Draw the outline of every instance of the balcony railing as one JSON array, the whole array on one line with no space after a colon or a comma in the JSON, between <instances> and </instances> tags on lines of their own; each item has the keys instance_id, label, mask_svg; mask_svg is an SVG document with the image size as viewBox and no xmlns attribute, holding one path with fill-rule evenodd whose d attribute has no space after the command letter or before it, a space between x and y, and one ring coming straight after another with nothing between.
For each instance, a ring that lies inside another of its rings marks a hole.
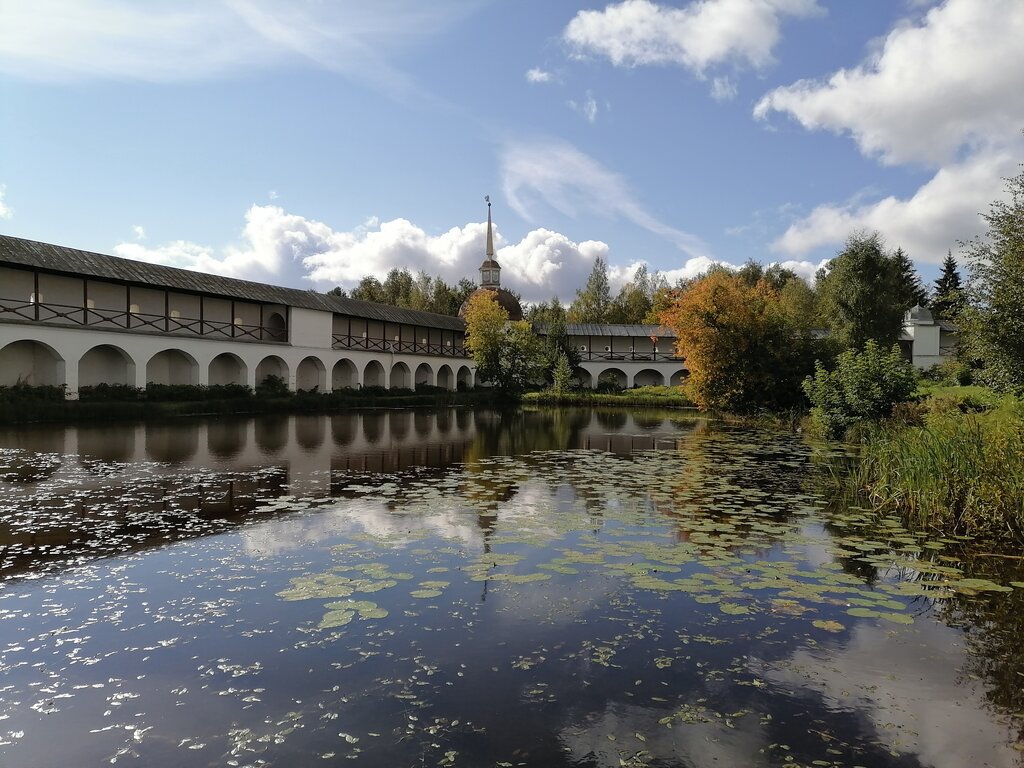
<instances>
[{"instance_id":1,"label":"balcony railing","mask_svg":"<svg viewBox=\"0 0 1024 768\"><path fill-rule=\"evenodd\" d=\"M580 349L579 353L582 361L630 361L639 362L643 361L662 362L680 362L683 358L673 352L669 353L656 351L638 352L627 351L623 352L615 351L592 351Z\"/></svg>"},{"instance_id":2,"label":"balcony railing","mask_svg":"<svg viewBox=\"0 0 1024 768\"><path fill-rule=\"evenodd\" d=\"M466 358L468 353L462 343L422 343L410 341L399 341L342 334L333 334L333 349L360 350L444 356Z\"/></svg>"},{"instance_id":3,"label":"balcony railing","mask_svg":"<svg viewBox=\"0 0 1024 768\"><path fill-rule=\"evenodd\" d=\"M225 338L240 341L269 341L282 343L287 342L287 331L281 328L198 318L190 318L148 313L47 303L25 302L0 298L0 319L15 319L46 323L56 323L98 328L152 331L177 335Z\"/></svg>"}]
</instances>

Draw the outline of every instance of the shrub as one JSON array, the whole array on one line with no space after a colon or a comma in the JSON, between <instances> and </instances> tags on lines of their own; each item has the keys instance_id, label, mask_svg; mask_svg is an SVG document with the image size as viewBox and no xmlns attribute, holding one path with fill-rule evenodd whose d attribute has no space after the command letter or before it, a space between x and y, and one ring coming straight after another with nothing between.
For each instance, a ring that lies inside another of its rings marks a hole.
<instances>
[{"instance_id":1,"label":"shrub","mask_svg":"<svg viewBox=\"0 0 1024 768\"><path fill-rule=\"evenodd\" d=\"M287 385L285 379L279 376L271 374L265 377L263 381L258 384L256 388L256 395L260 397L272 398L277 397L287 397L292 394Z\"/></svg>"},{"instance_id":2,"label":"shrub","mask_svg":"<svg viewBox=\"0 0 1024 768\"><path fill-rule=\"evenodd\" d=\"M873 340L869 340L862 351L849 350L841 354L833 371L826 370L820 361L816 363L814 375L805 379L803 389L812 404L812 416L828 438L841 438L851 426L861 421L882 419L891 415L894 404L911 400L917 385L917 374L911 363L903 358L898 347L894 345L888 352L883 351Z\"/></svg>"},{"instance_id":3,"label":"shrub","mask_svg":"<svg viewBox=\"0 0 1024 768\"><path fill-rule=\"evenodd\" d=\"M78 391L80 401L87 402L131 402L143 399L144 390L125 384L111 384L102 383L98 384L80 387Z\"/></svg>"}]
</instances>

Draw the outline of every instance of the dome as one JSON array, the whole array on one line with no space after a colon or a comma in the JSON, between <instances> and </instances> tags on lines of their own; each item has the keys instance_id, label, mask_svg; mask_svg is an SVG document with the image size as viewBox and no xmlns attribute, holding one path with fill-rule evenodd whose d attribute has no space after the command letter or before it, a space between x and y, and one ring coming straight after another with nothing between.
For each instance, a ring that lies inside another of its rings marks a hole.
<instances>
[{"instance_id":1,"label":"dome","mask_svg":"<svg viewBox=\"0 0 1024 768\"><path fill-rule=\"evenodd\" d=\"M464 319L470 301L476 296L482 293L489 293L508 314L510 321L519 321L524 319L523 311L517 298L509 291L503 288L481 287L475 291L464 301L459 310L459 317Z\"/></svg>"}]
</instances>

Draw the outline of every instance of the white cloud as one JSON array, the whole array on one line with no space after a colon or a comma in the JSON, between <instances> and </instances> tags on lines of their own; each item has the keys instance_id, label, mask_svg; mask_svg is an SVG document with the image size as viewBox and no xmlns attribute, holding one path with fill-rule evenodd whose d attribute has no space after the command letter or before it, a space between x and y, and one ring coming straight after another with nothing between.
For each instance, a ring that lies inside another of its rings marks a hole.
<instances>
[{"instance_id":1,"label":"white cloud","mask_svg":"<svg viewBox=\"0 0 1024 768\"><path fill-rule=\"evenodd\" d=\"M274 0L154 0L143 4L126 0L33 0L32 4L13 0L0 0L0 71L41 79L111 78L153 81L175 81L215 76L246 69L268 67L285 60L301 60L393 89L407 88L404 75L387 63L389 53L431 34L470 10L474 4L445 0L425 4L407 0L278 3Z\"/></svg>"},{"instance_id":2,"label":"white cloud","mask_svg":"<svg viewBox=\"0 0 1024 768\"><path fill-rule=\"evenodd\" d=\"M711 95L717 101L728 101L734 99L738 92L736 84L729 77L715 77L712 82Z\"/></svg>"},{"instance_id":3,"label":"white cloud","mask_svg":"<svg viewBox=\"0 0 1024 768\"><path fill-rule=\"evenodd\" d=\"M134 235L138 240L142 240L146 238L145 228L141 225L133 225L131 228Z\"/></svg>"},{"instance_id":4,"label":"white cloud","mask_svg":"<svg viewBox=\"0 0 1024 768\"><path fill-rule=\"evenodd\" d=\"M563 38L578 55L594 54L605 57L617 66L680 65L703 77L706 70L716 65L728 64L762 69L773 62L773 51L780 38L782 16L806 17L819 15L824 12L815 0L697 0L682 8L659 5L649 0L625 0L601 10L580 10L563 31ZM722 84L715 87L722 94Z\"/></svg>"},{"instance_id":5,"label":"white cloud","mask_svg":"<svg viewBox=\"0 0 1024 768\"><path fill-rule=\"evenodd\" d=\"M582 114L587 121L592 124L596 121L598 110L598 105L591 92L587 91L585 100L581 102L577 102L573 100L568 101L568 106L572 109Z\"/></svg>"},{"instance_id":6,"label":"white cloud","mask_svg":"<svg viewBox=\"0 0 1024 768\"><path fill-rule=\"evenodd\" d=\"M551 73L540 68L535 67L528 70L525 75L526 80L531 83L547 83L552 81L553 77Z\"/></svg>"},{"instance_id":7,"label":"white cloud","mask_svg":"<svg viewBox=\"0 0 1024 768\"><path fill-rule=\"evenodd\" d=\"M4 199L6 194L6 185L0 184L0 219L10 219L13 215L13 210L6 204Z\"/></svg>"},{"instance_id":8,"label":"white cloud","mask_svg":"<svg viewBox=\"0 0 1024 768\"><path fill-rule=\"evenodd\" d=\"M511 143L505 146L502 155L503 189L509 204L526 220L532 220L530 205L538 199L567 216L588 213L627 220L670 241L678 248L693 257L709 256L709 249L698 237L665 224L648 213L634 198L625 180L573 146L561 141L545 140L541 141Z\"/></svg>"},{"instance_id":9,"label":"white cloud","mask_svg":"<svg viewBox=\"0 0 1024 768\"><path fill-rule=\"evenodd\" d=\"M1024 142L1018 142L1017 149L979 153L941 169L909 198L888 197L871 203L822 204L802 219L795 222L771 245L774 251L789 255L801 255L821 246L842 244L853 230L878 230L893 247L900 246L915 260L933 263L941 262L948 250L984 231L984 223L978 213L986 212L991 201L1004 192L1001 179L1018 173L1018 161L1024 152Z\"/></svg>"},{"instance_id":10,"label":"white cloud","mask_svg":"<svg viewBox=\"0 0 1024 768\"><path fill-rule=\"evenodd\" d=\"M857 68L839 70L823 82L805 80L769 92L757 105L753 114L760 119L775 111L787 113L809 130L822 129L851 134L862 151L891 164L913 162L936 166L953 160L959 150L1001 145L1024 126L1024 100L1020 96L1024 56L1024 4L1017 0L951 0L928 11L919 23L900 23L885 38L878 51Z\"/></svg>"}]
</instances>

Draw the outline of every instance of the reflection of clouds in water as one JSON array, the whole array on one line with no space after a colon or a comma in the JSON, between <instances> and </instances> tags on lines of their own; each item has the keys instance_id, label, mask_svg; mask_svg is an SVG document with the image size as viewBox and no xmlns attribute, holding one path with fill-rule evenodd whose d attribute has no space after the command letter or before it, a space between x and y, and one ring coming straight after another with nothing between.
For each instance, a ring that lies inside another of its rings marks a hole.
<instances>
[{"instance_id":1,"label":"reflection of clouds in water","mask_svg":"<svg viewBox=\"0 0 1024 768\"><path fill-rule=\"evenodd\" d=\"M585 723L564 727L558 736L575 761L591 760L601 768L615 768L632 764L629 759L642 751L650 752L650 758L638 764L645 765L655 760L674 765L685 757L687 765L704 766L717 765L732 768L754 768L765 764L765 756L761 751L767 742L756 715L749 714L734 721L735 728L728 728L720 721L677 724L670 729L657 721L673 713L673 709L653 709L630 705L622 705L602 712L600 716ZM645 737L645 742L635 737L638 733Z\"/></svg>"},{"instance_id":2,"label":"reflection of clouds in water","mask_svg":"<svg viewBox=\"0 0 1024 768\"><path fill-rule=\"evenodd\" d=\"M333 544L337 538L346 534L364 534L384 539L395 545L416 541L426 537L436 537L475 548L482 548L482 532L478 526L476 515L465 511L455 505L440 506L429 514L405 514L389 510L384 503L376 501L351 501L310 514L286 519L278 519L247 528L241 534L245 551L250 554L273 555L331 539Z\"/></svg>"},{"instance_id":3,"label":"reflection of clouds in water","mask_svg":"<svg viewBox=\"0 0 1024 768\"><path fill-rule=\"evenodd\" d=\"M961 768L965 766L1017 766L1018 758L1009 745L1013 739L1010 729L987 710L981 685L958 678L965 661L961 635L947 626L923 621L894 641L890 630L862 622L856 626L846 647L828 651L799 649L788 660L765 672L765 678L797 688L805 687L822 694L832 709L858 711L876 726L878 738L892 750L917 755L923 764L937 768Z\"/></svg>"}]
</instances>

